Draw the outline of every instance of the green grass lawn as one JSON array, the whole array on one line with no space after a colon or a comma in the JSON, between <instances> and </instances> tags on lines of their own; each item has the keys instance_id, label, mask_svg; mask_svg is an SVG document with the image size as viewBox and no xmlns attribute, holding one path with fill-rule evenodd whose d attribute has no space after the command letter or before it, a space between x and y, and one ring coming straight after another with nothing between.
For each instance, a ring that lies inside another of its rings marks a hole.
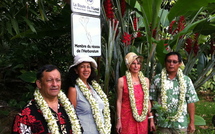
<instances>
[{"instance_id":1,"label":"green grass lawn","mask_svg":"<svg viewBox=\"0 0 215 134\"><path fill-rule=\"evenodd\" d=\"M206 126L196 126L196 133L199 134L215 134L215 128L212 123L212 118L215 114L215 101L209 101L205 99L205 96L200 96L199 95L200 101L195 103L196 105L196 115L201 116L206 122Z\"/></svg>"}]
</instances>

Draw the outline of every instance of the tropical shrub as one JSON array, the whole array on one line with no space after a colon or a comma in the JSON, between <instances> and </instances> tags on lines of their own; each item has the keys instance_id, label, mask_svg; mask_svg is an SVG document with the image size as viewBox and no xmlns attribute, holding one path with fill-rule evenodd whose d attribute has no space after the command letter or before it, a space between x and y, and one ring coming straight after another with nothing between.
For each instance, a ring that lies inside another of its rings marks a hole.
<instances>
[{"instance_id":1,"label":"tropical shrub","mask_svg":"<svg viewBox=\"0 0 215 134\"><path fill-rule=\"evenodd\" d=\"M214 76L215 70L213 69L215 65L214 53L215 47L213 30L215 30L214 23L215 18L213 6L215 4L213 0L208 0L204 1L200 0L193 5L192 2L185 0L172 1L152 0L142 0L132 1L118 0L114 1L110 0L105 0L103 18L109 23L103 23L105 24L103 32L104 44L104 48L109 48L104 51L102 56L104 64L106 64L105 83L105 90L113 90L118 78L123 75L126 70L123 59L127 52L133 51L143 56L144 58L143 70L146 76L151 79L155 74L160 72L162 67L163 67L165 54L171 51L177 51L181 53L183 57L184 66L184 73L189 76L194 67L196 70L196 77L192 79L195 87L197 90L204 83ZM112 78L112 82L108 80ZM114 84L106 84L111 82ZM115 85L110 87L109 85Z\"/></svg>"}]
</instances>

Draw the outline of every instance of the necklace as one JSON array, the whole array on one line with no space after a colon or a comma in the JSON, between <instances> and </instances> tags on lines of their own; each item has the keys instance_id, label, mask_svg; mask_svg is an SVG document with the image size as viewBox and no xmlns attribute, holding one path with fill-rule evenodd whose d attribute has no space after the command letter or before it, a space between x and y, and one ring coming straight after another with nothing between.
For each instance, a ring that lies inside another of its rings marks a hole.
<instances>
[{"instance_id":1,"label":"necklace","mask_svg":"<svg viewBox=\"0 0 215 134\"><path fill-rule=\"evenodd\" d=\"M179 68L177 72L178 77L179 81L179 87L180 91L179 104L178 109L176 115L168 117L171 121L176 121L182 114L183 110L183 106L185 99L185 83L182 70ZM167 98L165 86L166 83L165 82L167 74L165 67L163 70L162 68L161 77L161 101L162 107L166 110L168 109L167 104Z\"/></svg>"},{"instance_id":2,"label":"necklace","mask_svg":"<svg viewBox=\"0 0 215 134\"><path fill-rule=\"evenodd\" d=\"M134 89L132 83L131 73L128 71L126 71L126 77L128 85L129 94L131 109L132 107L132 112L133 116L136 121L141 122L144 120L145 120L148 110L149 93L149 90L148 90L144 76L141 71L140 71L138 75L141 83L143 92L144 92L144 96L143 109L141 115L141 116L138 114L135 102L134 93Z\"/></svg>"},{"instance_id":3,"label":"necklace","mask_svg":"<svg viewBox=\"0 0 215 134\"><path fill-rule=\"evenodd\" d=\"M81 91L90 104L93 115L97 128L99 132L99 133L104 134L110 134L111 132L110 111L109 107L109 103L106 95L102 90L100 86L97 82L93 80L92 83L92 85L95 90L101 98L104 103L105 106L103 114L104 116L104 123L102 122L101 117L99 113L98 103L97 102L92 95L87 87L84 83L79 77L76 81L78 86L79 86Z\"/></svg>"},{"instance_id":4,"label":"necklace","mask_svg":"<svg viewBox=\"0 0 215 134\"><path fill-rule=\"evenodd\" d=\"M34 98L39 107L42 112L45 119L47 121L48 127L52 134L60 134L58 126L56 122L58 122L52 114L47 103L42 96L38 89L36 89L34 93ZM73 106L68 99L65 94L61 91L60 92L58 95L58 98L63 106L68 116L71 123L72 132L75 134L81 134L81 127L79 123L79 121L76 115L75 110Z\"/></svg>"}]
</instances>

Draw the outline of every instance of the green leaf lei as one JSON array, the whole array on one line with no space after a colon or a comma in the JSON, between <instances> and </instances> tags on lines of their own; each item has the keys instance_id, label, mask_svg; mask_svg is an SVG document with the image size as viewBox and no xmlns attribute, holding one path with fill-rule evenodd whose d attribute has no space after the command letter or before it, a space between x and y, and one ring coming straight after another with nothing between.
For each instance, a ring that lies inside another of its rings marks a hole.
<instances>
[{"instance_id":1,"label":"green leaf lei","mask_svg":"<svg viewBox=\"0 0 215 134\"><path fill-rule=\"evenodd\" d=\"M148 110L149 94L149 90L148 90L144 75L142 75L144 74L140 71L138 75L142 86L142 89L144 93L144 97L143 108L141 116L138 114L135 102L134 94L134 90L132 82L131 73L128 71L126 71L126 75L127 81L129 92L130 104L132 109L132 113L135 120L139 122L143 122L141 121L145 120Z\"/></svg>"},{"instance_id":2,"label":"green leaf lei","mask_svg":"<svg viewBox=\"0 0 215 134\"><path fill-rule=\"evenodd\" d=\"M92 95L90 91L84 83L79 77L76 81L78 86L79 86L81 91L86 98L90 104L94 119L98 130L100 134L110 134L111 132L111 124L109 104L106 94L103 92L100 86L96 81L92 81L92 85L95 90L101 98L103 101L105 106L103 114L104 114L104 123L102 122L101 117L99 113L98 103L96 101Z\"/></svg>"},{"instance_id":3,"label":"green leaf lei","mask_svg":"<svg viewBox=\"0 0 215 134\"><path fill-rule=\"evenodd\" d=\"M47 103L43 98L41 94L37 88L34 93L34 98L39 107L42 112L45 119L47 121L48 127L52 134L60 134L56 119L55 118L52 114L50 109ZM68 99L65 94L61 91L60 92L58 95L58 98L63 106L68 116L71 123L72 132L75 134L81 134L81 127L79 123L79 121L76 115L75 110L73 106Z\"/></svg>"},{"instance_id":4,"label":"green leaf lei","mask_svg":"<svg viewBox=\"0 0 215 134\"><path fill-rule=\"evenodd\" d=\"M179 68L177 73L179 81L179 87L180 91L179 104L178 109L176 115L169 117L168 118L172 121L177 121L182 114L183 110L183 105L185 101L185 83L183 73L181 69ZM161 77L161 103L162 107L166 110L168 109L167 104L167 98L165 86L165 81L167 77L167 73L165 67L163 70L162 68Z\"/></svg>"}]
</instances>

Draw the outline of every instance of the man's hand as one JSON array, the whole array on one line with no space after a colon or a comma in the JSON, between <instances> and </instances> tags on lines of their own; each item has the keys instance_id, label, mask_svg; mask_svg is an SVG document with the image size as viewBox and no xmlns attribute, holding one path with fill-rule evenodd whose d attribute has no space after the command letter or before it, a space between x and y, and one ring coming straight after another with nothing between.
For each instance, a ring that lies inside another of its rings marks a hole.
<instances>
[{"instance_id":1,"label":"man's hand","mask_svg":"<svg viewBox=\"0 0 215 134\"><path fill-rule=\"evenodd\" d=\"M188 127L188 131L187 129L188 133L194 133L195 131L195 127L194 123L189 123Z\"/></svg>"},{"instance_id":2,"label":"man's hand","mask_svg":"<svg viewBox=\"0 0 215 134\"><path fill-rule=\"evenodd\" d=\"M188 133L194 133L195 129L195 123L194 125L195 115L195 104L193 103L188 103L187 107L188 105L188 111L190 119L190 123L188 125Z\"/></svg>"}]
</instances>

